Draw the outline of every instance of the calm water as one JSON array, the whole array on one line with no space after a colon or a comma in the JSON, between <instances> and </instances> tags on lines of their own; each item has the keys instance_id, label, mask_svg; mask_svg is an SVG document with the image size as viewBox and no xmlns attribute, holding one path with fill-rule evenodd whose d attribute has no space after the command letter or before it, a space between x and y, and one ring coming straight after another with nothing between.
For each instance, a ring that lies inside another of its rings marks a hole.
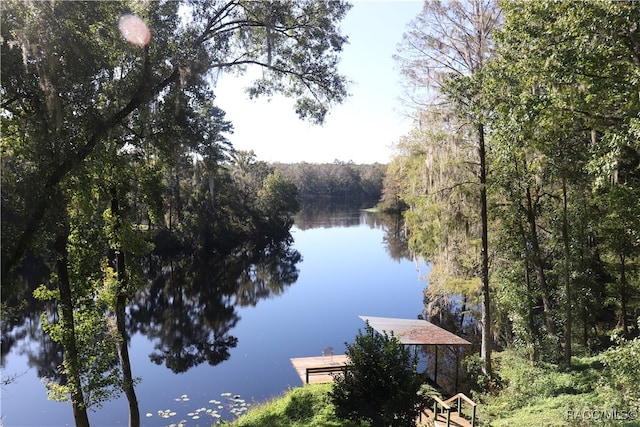
<instances>
[{"instance_id":1,"label":"calm water","mask_svg":"<svg viewBox=\"0 0 640 427\"><path fill-rule=\"evenodd\" d=\"M203 408L221 411L226 418L230 417L228 402L223 393L239 394L246 402L260 402L302 384L290 363L289 358L319 355L325 347L332 346L337 354L345 351L344 341L352 342L359 328L364 326L358 315L415 318L422 310L422 292L425 285L420 278L426 274L425 268L402 256L405 252L393 233L394 226L382 225L373 214L361 212L299 217L292 231L294 247L304 258L297 265L299 278L279 295L261 300L254 306L235 309L239 319L229 333L238 339L237 346L230 349L230 358L216 366L203 363L177 375L163 364L155 365L148 356L155 351L156 342L139 333L132 336L130 347L133 375L142 379L136 388L143 425L156 426L174 424L187 419L187 426L210 426L215 419L197 410ZM38 354L39 341L25 339L15 345L3 360L3 377L17 375L17 380L1 389L1 417L5 426L51 426L74 425L70 404L48 401L45 387L30 364L29 354ZM125 399L121 397L88 414L93 426L127 425L127 408ZM158 416L159 409L177 413L166 420ZM189 400L179 398L185 394Z\"/></svg>"}]
</instances>

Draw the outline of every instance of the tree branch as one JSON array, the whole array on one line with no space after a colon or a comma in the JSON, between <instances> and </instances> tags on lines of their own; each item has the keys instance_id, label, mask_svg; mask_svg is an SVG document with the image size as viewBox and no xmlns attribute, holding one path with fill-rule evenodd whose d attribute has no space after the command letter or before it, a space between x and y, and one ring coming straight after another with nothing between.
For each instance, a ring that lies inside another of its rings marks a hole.
<instances>
[{"instance_id":1,"label":"tree branch","mask_svg":"<svg viewBox=\"0 0 640 427\"><path fill-rule=\"evenodd\" d=\"M96 148L108 134L110 130L118 124L132 112L167 86L177 80L180 72L176 66L171 74L155 86L152 91L146 91L147 84L144 80L140 85L138 90L125 106L106 120L96 125L96 130L85 144L65 158L47 177L43 186L42 193L46 197L41 197L27 219L25 228L18 239L16 247L10 256L2 260L2 278L7 277L10 272L19 262L25 254L40 225L43 220L52 196L52 191L70 172L79 167L82 163Z\"/></svg>"}]
</instances>

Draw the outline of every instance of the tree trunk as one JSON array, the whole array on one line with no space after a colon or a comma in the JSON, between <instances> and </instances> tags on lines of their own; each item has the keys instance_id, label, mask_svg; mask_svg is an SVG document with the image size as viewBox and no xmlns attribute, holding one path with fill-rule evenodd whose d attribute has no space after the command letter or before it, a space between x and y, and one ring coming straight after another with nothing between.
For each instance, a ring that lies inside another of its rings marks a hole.
<instances>
[{"instance_id":1,"label":"tree trunk","mask_svg":"<svg viewBox=\"0 0 640 427\"><path fill-rule=\"evenodd\" d=\"M123 374L123 389L128 400L129 412L129 427L140 427L140 413L132 375L130 359L128 351L128 334L126 328L126 306L127 298L122 290L118 295L116 301L116 325L121 338L118 342L118 352ZM124 253L120 250L117 255L118 263L118 275L121 287L127 286L125 281L123 284L124 276Z\"/></svg>"},{"instance_id":2,"label":"tree trunk","mask_svg":"<svg viewBox=\"0 0 640 427\"><path fill-rule=\"evenodd\" d=\"M211 170L208 179L209 188L210 198L211 207L214 211L216 209L215 200L215 182L213 174L213 170Z\"/></svg>"},{"instance_id":3,"label":"tree trunk","mask_svg":"<svg viewBox=\"0 0 640 427\"><path fill-rule=\"evenodd\" d=\"M571 367L572 343L572 301L570 281L570 253L567 211L567 199L566 178L563 174L562 180L563 202L562 237L564 245L564 278L566 305L565 341L564 356L564 361L567 367Z\"/></svg>"},{"instance_id":4,"label":"tree trunk","mask_svg":"<svg viewBox=\"0 0 640 427\"><path fill-rule=\"evenodd\" d=\"M626 259L624 255L620 255L620 264L621 300L621 317L624 336L628 337L629 333L627 313L627 291L626 268Z\"/></svg>"},{"instance_id":5,"label":"tree trunk","mask_svg":"<svg viewBox=\"0 0 640 427\"><path fill-rule=\"evenodd\" d=\"M536 274L540 288L542 292L542 298L545 321L549 334L556 336L556 329L555 324L551 310L551 300L544 269L544 262L541 253L538 236L536 217L530 188L528 186L526 190L527 208L527 219L529 228L530 240L530 262Z\"/></svg>"},{"instance_id":6,"label":"tree trunk","mask_svg":"<svg viewBox=\"0 0 640 427\"><path fill-rule=\"evenodd\" d=\"M461 309L460 321L459 326L458 333L462 334L464 330L464 327L465 313L467 309L466 302L467 304L467 296L463 294L463 299Z\"/></svg>"},{"instance_id":7,"label":"tree trunk","mask_svg":"<svg viewBox=\"0 0 640 427\"><path fill-rule=\"evenodd\" d=\"M538 335L535 324L534 313L534 305L532 296L533 294L530 275L529 273L530 269L528 261L525 259L524 265L525 271L525 278L527 297L527 321L531 336L528 344L529 350L529 358L532 363L536 361L538 357L537 353L536 342Z\"/></svg>"},{"instance_id":8,"label":"tree trunk","mask_svg":"<svg viewBox=\"0 0 640 427\"><path fill-rule=\"evenodd\" d=\"M586 348L591 356L591 347L589 343L589 315L586 304L582 306L582 319L583 323L582 334L582 345Z\"/></svg>"},{"instance_id":9,"label":"tree trunk","mask_svg":"<svg viewBox=\"0 0 640 427\"><path fill-rule=\"evenodd\" d=\"M125 258L124 252L121 247L116 250L116 264L119 286L116 302L115 310L116 318L116 324L120 339L117 344L118 349L118 353L123 374L123 389L128 402L129 410L129 427L140 427L140 413L137 398L135 391L128 348L128 335L126 327L127 282ZM111 206L113 215L119 218L120 214L116 189L111 190L112 197Z\"/></svg>"},{"instance_id":10,"label":"tree trunk","mask_svg":"<svg viewBox=\"0 0 640 427\"><path fill-rule=\"evenodd\" d=\"M56 262L56 268L58 275L58 287L60 295L60 305L62 314L64 359L68 377L74 421L77 427L89 427L89 423L82 388L80 377L80 365L76 339L73 306L73 300L67 265L67 245L68 233L66 232L56 236L55 246L58 256Z\"/></svg>"},{"instance_id":11,"label":"tree trunk","mask_svg":"<svg viewBox=\"0 0 640 427\"><path fill-rule=\"evenodd\" d=\"M492 335L491 306L489 282L488 229L487 196L486 173L486 157L484 131L484 124L478 124L478 150L480 161L480 177L481 231L481 261L482 301L482 332L481 349L482 369L485 376L492 377L492 372L491 356L492 348Z\"/></svg>"}]
</instances>

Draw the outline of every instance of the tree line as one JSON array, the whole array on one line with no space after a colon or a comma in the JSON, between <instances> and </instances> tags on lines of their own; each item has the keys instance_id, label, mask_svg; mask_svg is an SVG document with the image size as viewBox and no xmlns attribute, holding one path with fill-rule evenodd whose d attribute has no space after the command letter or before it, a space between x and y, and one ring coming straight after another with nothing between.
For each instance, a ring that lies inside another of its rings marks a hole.
<instances>
[{"instance_id":1,"label":"tree line","mask_svg":"<svg viewBox=\"0 0 640 427\"><path fill-rule=\"evenodd\" d=\"M140 417L128 353L130 316L127 309L132 300L155 289L150 278L160 257L178 253L182 267L230 255L254 258L265 252L276 252L290 241L291 215L298 209L295 185L249 153L235 151L228 138L233 128L215 102L215 81L220 72L242 72L253 66L263 71L248 90L251 97L282 93L295 99L295 110L301 118L321 124L329 108L347 97L346 79L337 72L337 61L346 38L337 25L350 7L342 1L296 1L254 2L213 0L176 2L4 2L1 14L2 48L1 124L2 128L2 316L19 311L26 296L39 282L35 295L56 307L42 318L43 331L62 347L64 356L57 381L48 382L51 397L70 401L77 426L89 426L87 410L120 392L127 396L130 426L140 425ZM224 353L211 349L210 362L220 361ZM180 287L179 300L191 298ZM205 280L204 286L216 287L222 284ZM225 328L221 328L219 338L225 343Z\"/></svg>"},{"instance_id":2,"label":"tree line","mask_svg":"<svg viewBox=\"0 0 640 427\"><path fill-rule=\"evenodd\" d=\"M286 178L296 185L300 202L309 203L316 201L348 202L352 206L358 208L374 206L379 201L382 191L383 181L387 166L383 164L358 164L336 160L332 163L316 164L303 162L291 164L276 163L272 166Z\"/></svg>"},{"instance_id":3,"label":"tree line","mask_svg":"<svg viewBox=\"0 0 640 427\"><path fill-rule=\"evenodd\" d=\"M637 337L640 312L640 34L640 7L634 2L474 1L429 2L409 25L396 57L408 86L407 103L415 113L415 128L399 140L384 183L383 206L403 207L411 248L434 264L425 293L426 312L431 318L452 321L459 332L479 337L484 373L491 377L491 348L510 345L525 349L531 360L561 361L569 366L576 344L585 351L596 351L610 344L608 334L613 330L628 338Z\"/></svg>"}]
</instances>

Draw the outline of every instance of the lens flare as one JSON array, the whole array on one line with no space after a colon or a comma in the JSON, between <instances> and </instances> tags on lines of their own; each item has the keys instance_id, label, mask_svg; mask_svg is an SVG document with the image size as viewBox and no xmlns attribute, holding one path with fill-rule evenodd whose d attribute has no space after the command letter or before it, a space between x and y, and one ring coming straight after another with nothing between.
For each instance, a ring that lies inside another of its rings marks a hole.
<instances>
[{"instance_id":1,"label":"lens flare","mask_svg":"<svg viewBox=\"0 0 640 427\"><path fill-rule=\"evenodd\" d=\"M143 20L134 15L128 14L119 18L119 29L123 37L132 44L140 47L147 46L151 40L151 32Z\"/></svg>"}]
</instances>

